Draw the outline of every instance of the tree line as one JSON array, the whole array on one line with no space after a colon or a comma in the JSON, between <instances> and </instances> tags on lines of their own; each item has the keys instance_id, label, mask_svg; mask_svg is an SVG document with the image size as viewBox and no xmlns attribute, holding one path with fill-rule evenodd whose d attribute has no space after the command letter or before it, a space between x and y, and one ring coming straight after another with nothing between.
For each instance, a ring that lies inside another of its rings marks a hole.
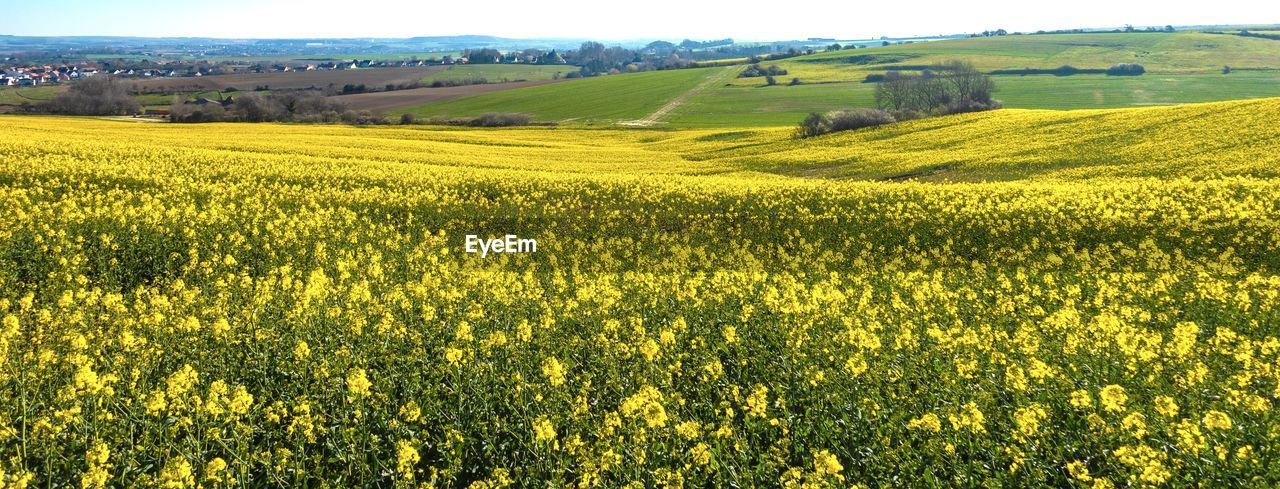
<instances>
[{"instance_id":1,"label":"tree line","mask_svg":"<svg viewBox=\"0 0 1280 489\"><path fill-rule=\"evenodd\" d=\"M977 70L971 62L953 60L915 75L892 71L885 74L884 80L877 85L875 95L877 106L886 110L949 114L987 110L999 107L999 102L993 99L995 84L989 76Z\"/></svg>"},{"instance_id":2,"label":"tree line","mask_svg":"<svg viewBox=\"0 0 1280 489\"><path fill-rule=\"evenodd\" d=\"M834 132L852 130L933 116L990 110L1001 107L1001 102L993 98L996 87L990 76L979 71L969 62L953 60L913 75L894 71L888 72L876 87L875 100L878 108L831 111L827 113L812 113L802 121L796 131L796 137L812 137Z\"/></svg>"}]
</instances>

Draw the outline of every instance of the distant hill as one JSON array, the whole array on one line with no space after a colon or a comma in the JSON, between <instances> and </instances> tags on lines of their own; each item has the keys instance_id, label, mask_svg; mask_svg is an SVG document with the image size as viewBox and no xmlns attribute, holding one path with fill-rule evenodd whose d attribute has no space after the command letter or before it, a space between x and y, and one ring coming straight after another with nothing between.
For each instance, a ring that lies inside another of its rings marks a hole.
<instances>
[{"instance_id":1,"label":"distant hill","mask_svg":"<svg viewBox=\"0 0 1280 489\"><path fill-rule=\"evenodd\" d=\"M1225 34L1180 31L1169 33L1104 33L1017 35L953 39L924 43L900 44L862 49L824 52L777 62L798 76L812 80L848 80L852 74L897 69L911 70L953 59L968 60L984 70L1032 69L1050 69L1068 65L1078 68L1104 68L1120 63L1140 63L1151 73L1219 73L1225 65L1236 69L1280 69L1280 46L1275 41Z\"/></svg>"},{"instance_id":2,"label":"distant hill","mask_svg":"<svg viewBox=\"0 0 1280 489\"><path fill-rule=\"evenodd\" d=\"M420 49L457 50L472 48L487 48L513 50L531 48L554 49L568 49L577 47L584 41L580 39L529 39L509 38L487 35L458 35L454 36L421 36L404 39L399 42Z\"/></svg>"}]
</instances>

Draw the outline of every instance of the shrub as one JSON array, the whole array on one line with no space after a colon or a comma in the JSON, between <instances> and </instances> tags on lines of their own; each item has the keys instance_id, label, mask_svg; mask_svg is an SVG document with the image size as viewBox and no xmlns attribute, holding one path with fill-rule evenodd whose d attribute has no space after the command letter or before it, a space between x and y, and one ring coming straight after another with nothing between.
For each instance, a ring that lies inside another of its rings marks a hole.
<instances>
[{"instance_id":1,"label":"shrub","mask_svg":"<svg viewBox=\"0 0 1280 489\"><path fill-rule=\"evenodd\" d=\"M530 115L521 113L485 113L471 120L468 125L478 127L501 127L522 126L529 125L533 119Z\"/></svg>"},{"instance_id":2,"label":"shrub","mask_svg":"<svg viewBox=\"0 0 1280 489\"><path fill-rule=\"evenodd\" d=\"M777 84L777 81L775 77L771 76L766 76L766 84L769 86L773 86Z\"/></svg>"},{"instance_id":3,"label":"shrub","mask_svg":"<svg viewBox=\"0 0 1280 489\"><path fill-rule=\"evenodd\" d=\"M800 138L805 138L818 136L830 132L830 121L822 114L814 112L809 114L799 125L796 131L796 136Z\"/></svg>"},{"instance_id":4,"label":"shrub","mask_svg":"<svg viewBox=\"0 0 1280 489\"><path fill-rule=\"evenodd\" d=\"M138 112L140 106L130 93L126 85L110 76L97 76L73 83L70 87L43 105L44 109L50 112L63 114L104 116L111 115L130 115Z\"/></svg>"},{"instance_id":5,"label":"shrub","mask_svg":"<svg viewBox=\"0 0 1280 489\"><path fill-rule=\"evenodd\" d=\"M855 109L851 110L833 111L826 114L812 113L802 121L796 131L796 136L802 138L812 137L834 132L847 131L894 123L898 121L893 115L886 111L878 109Z\"/></svg>"},{"instance_id":6,"label":"shrub","mask_svg":"<svg viewBox=\"0 0 1280 489\"><path fill-rule=\"evenodd\" d=\"M894 123L896 119L889 112L878 109L853 109L855 110L835 111L826 115L830 123L831 132L846 131Z\"/></svg>"},{"instance_id":7,"label":"shrub","mask_svg":"<svg viewBox=\"0 0 1280 489\"><path fill-rule=\"evenodd\" d=\"M362 84L357 85L353 84L347 84L343 86L341 93L344 94L353 94L364 93L368 91L366 85Z\"/></svg>"},{"instance_id":8,"label":"shrub","mask_svg":"<svg viewBox=\"0 0 1280 489\"><path fill-rule=\"evenodd\" d=\"M796 86L801 84L802 83L798 77L792 78L789 84L791 86Z\"/></svg>"},{"instance_id":9,"label":"shrub","mask_svg":"<svg viewBox=\"0 0 1280 489\"><path fill-rule=\"evenodd\" d=\"M788 74L787 70L781 68L775 65L771 65L767 67L762 67L758 64L751 64L738 75L739 78L745 78L771 76L782 76Z\"/></svg>"},{"instance_id":10,"label":"shrub","mask_svg":"<svg viewBox=\"0 0 1280 489\"><path fill-rule=\"evenodd\" d=\"M432 81L431 86L433 88L450 87L487 84L490 82L485 77L466 77L468 78L456 79L440 79Z\"/></svg>"},{"instance_id":11,"label":"shrub","mask_svg":"<svg viewBox=\"0 0 1280 489\"><path fill-rule=\"evenodd\" d=\"M199 123L216 122L226 120L226 113L223 107L218 104L207 104L203 105L187 104L179 102L171 106L169 117L170 122L183 123Z\"/></svg>"},{"instance_id":12,"label":"shrub","mask_svg":"<svg viewBox=\"0 0 1280 489\"><path fill-rule=\"evenodd\" d=\"M417 118L414 114L410 113L403 113L400 118L400 125L411 125L417 123Z\"/></svg>"},{"instance_id":13,"label":"shrub","mask_svg":"<svg viewBox=\"0 0 1280 489\"><path fill-rule=\"evenodd\" d=\"M886 78L886 74L867 74L864 80L864 83L876 83L883 82Z\"/></svg>"},{"instance_id":14,"label":"shrub","mask_svg":"<svg viewBox=\"0 0 1280 489\"><path fill-rule=\"evenodd\" d=\"M288 111L283 104L274 97L255 94L247 94L238 98L232 106L232 111L239 120L245 122L267 122L278 121L288 115Z\"/></svg>"},{"instance_id":15,"label":"shrub","mask_svg":"<svg viewBox=\"0 0 1280 489\"><path fill-rule=\"evenodd\" d=\"M929 114L924 112L908 109L904 109L900 110L896 110L889 112L898 122L902 122L927 118Z\"/></svg>"},{"instance_id":16,"label":"shrub","mask_svg":"<svg viewBox=\"0 0 1280 489\"><path fill-rule=\"evenodd\" d=\"M944 115L977 112L998 109L1002 107L1002 103L998 100L978 101L961 99L953 101L939 109L939 114Z\"/></svg>"},{"instance_id":17,"label":"shrub","mask_svg":"<svg viewBox=\"0 0 1280 489\"><path fill-rule=\"evenodd\" d=\"M1145 69L1142 64L1130 63L1121 63L1108 68L1106 74L1112 76L1137 76L1145 73Z\"/></svg>"},{"instance_id":18,"label":"shrub","mask_svg":"<svg viewBox=\"0 0 1280 489\"><path fill-rule=\"evenodd\" d=\"M388 124L387 119L376 115L368 111L347 111L342 113L341 118L342 122L352 125L383 125Z\"/></svg>"}]
</instances>

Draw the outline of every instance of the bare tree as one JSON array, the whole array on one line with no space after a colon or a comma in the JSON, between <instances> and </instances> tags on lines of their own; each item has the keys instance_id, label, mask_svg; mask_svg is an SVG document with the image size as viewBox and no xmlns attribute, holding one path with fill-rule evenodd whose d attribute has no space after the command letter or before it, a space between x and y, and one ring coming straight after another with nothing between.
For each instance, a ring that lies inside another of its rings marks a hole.
<instances>
[{"instance_id":1,"label":"bare tree","mask_svg":"<svg viewBox=\"0 0 1280 489\"><path fill-rule=\"evenodd\" d=\"M245 94L236 100L233 106L234 112L238 119L245 122L263 122L280 120L287 112L286 108L274 98L262 96L258 94Z\"/></svg>"},{"instance_id":2,"label":"bare tree","mask_svg":"<svg viewBox=\"0 0 1280 489\"><path fill-rule=\"evenodd\" d=\"M906 108L909 98L911 81L910 77L897 71L890 71L885 73L883 81L877 84L875 94L875 99L878 107L883 109L902 110Z\"/></svg>"},{"instance_id":3,"label":"bare tree","mask_svg":"<svg viewBox=\"0 0 1280 489\"><path fill-rule=\"evenodd\" d=\"M954 101L969 104L975 103L990 105L995 88L994 83L988 75L979 72L970 61L952 60L942 65L941 69L945 72L945 80L954 92Z\"/></svg>"},{"instance_id":4,"label":"bare tree","mask_svg":"<svg viewBox=\"0 0 1280 489\"><path fill-rule=\"evenodd\" d=\"M44 108L50 112L77 115L130 115L139 112L140 106L124 83L110 76L95 76L75 83L47 103Z\"/></svg>"},{"instance_id":5,"label":"bare tree","mask_svg":"<svg viewBox=\"0 0 1280 489\"><path fill-rule=\"evenodd\" d=\"M989 76L980 72L970 63L962 61L950 61L931 70L924 70L918 75L908 75L893 71L887 72L876 87L875 98L879 108L897 111L905 110L923 112L954 113L993 109L1000 105L992 97L996 87Z\"/></svg>"}]
</instances>

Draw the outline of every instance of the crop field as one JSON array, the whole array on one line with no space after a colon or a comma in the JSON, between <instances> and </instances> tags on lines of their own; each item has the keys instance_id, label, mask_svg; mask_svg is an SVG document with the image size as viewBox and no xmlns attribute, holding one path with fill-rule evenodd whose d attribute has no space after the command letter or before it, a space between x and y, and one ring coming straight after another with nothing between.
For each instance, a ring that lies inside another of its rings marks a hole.
<instances>
[{"instance_id":1,"label":"crop field","mask_svg":"<svg viewBox=\"0 0 1280 489\"><path fill-rule=\"evenodd\" d=\"M723 68L718 67L625 74L570 80L538 87L506 90L403 109L396 111L427 115L472 116L488 112L517 112L528 113L543 121L586 123L605 123L639 119L651 114L668 102L693 89L708 78L737 67Z\"/></svg>"},{"instance_id":2,"label":"crop field","mask_svg":"<svg viewBox=\"0 0 1280 489\"><path fill-rule=\"evenodd\" d=\"M444 70L441 66L407 68L373 68L348 70L254 73L193 77L159 78L133 81L134 90L149 92L193 92L231 88L243 90L252 90L258 87L267 87L273 89L303 89L335 86L339 88L347 84L362 84L380 88L388 84L413 83L432 73Z\"/></svg>"},{"instance_id":3,"label":"crop field","mask_svg":"<svg viewBox=\"0 0 1280 489\"><path fill-rule=\"evenodd\" d=\"M1171 107L1077 111L1007 110L923 120L805 140L791 139L788 128L657 129L356 127L259 124L132 124L83 118L0 116L0 339L0 479L13 485L151 487L310 486L845 487L866 485L1116 487L1276 486L1280 480L1280 161L1280 98ZM535 237L537 252L482 256L463 251L465 235ZM674 86L690 71L659 72Z\"/></svg>"},{"instance_id":4,"label":"crop field","mask_svg":"<svg viewBox=\"0 0 1280 489\"><path fill-rule=\"evenodd\" d=\"M1195 32L1172 33L1084 34L1037 35L970 38L827 52L769 63L788 69L789 75L815 81L861 80L869 72L882 72L893 66L926 66L954 59L965 59L984 71L1028 68L1051 69L1066 65L1082 68L1104 68L1120 63L1140 63L1151 73L1220 73L1223 67L1280 69L1280 52L1272 40Z\"/></svg>"},{"instance_id":5,"label":"crop field","mask_svg":"<svg viewBox=\"0 0 1280 489\"><path fill-rule=\"evenodd\" d=\"M1256 72L1237 71L1228 75L1216 74L1182 74L1117 77L1101 75L1078 75L1062 77L1047 75L1021 76L993 76L997 89L996 97L1007 107L1037 109L1084 109L1134 107L1270 97L1280 97L1280 71ZM734 85L717 87L699 94L664 120L672 127L719 127L774 126L794 124L811 112L824 112L835 108L874 107L875 84L856 82L766 86L758 78L755 86L743 85L740 78Z\"/></svg>"},{"instance_id":6,"label":"crop field","mask_svg":"<svg viewBox=\"0 0 1280 489\"><path fill-rule=\"evenodd\" d=\"M577 70L577 67L565 65L496 64L498 65L453 65L442 71L431 74L423 78L423 82L428 83L438 80L453 80L484 79L491 83L496 83L522 81L539 81L557 79Z\"/></svg>"},{"instance_id":7,"label":"crop field","mask_svg":"<svg viewBox=\"0 0 1280 489\"><path fill-rule=\"evenodd\" d=\"M863 83L866 75L896 68L914 70L956 58L970 61L983 70L1060 67L1105 68L1124 61L1143 64L1149 72L1143 76L1127 77L1083 74L1068 76L1032 75L994 75L997 95L1007 107L1038 109L1093 109L1207 102L1280 96L1280 50L1272 40L1195 32L1164 33L1035 35L959 39L830 52L770 62L788 70L774 86L767 86L764 77L730 79L692 94L655 122L666 127L764 127L794 124L811 112L874 106L875 83ZM411 112L424 115L474 115L485 112L526 112L543 121L604 123L633 120L692 89L719 73L717 67L668 73L642 73L575 81L567 84L508 92L481 94L423 106L395 108L395 112ZM799 78L800 85L788 86L792 78ZM1223 66L1232 66L1231 74L1223 74Z\"/></svg>"}]
</instances>

